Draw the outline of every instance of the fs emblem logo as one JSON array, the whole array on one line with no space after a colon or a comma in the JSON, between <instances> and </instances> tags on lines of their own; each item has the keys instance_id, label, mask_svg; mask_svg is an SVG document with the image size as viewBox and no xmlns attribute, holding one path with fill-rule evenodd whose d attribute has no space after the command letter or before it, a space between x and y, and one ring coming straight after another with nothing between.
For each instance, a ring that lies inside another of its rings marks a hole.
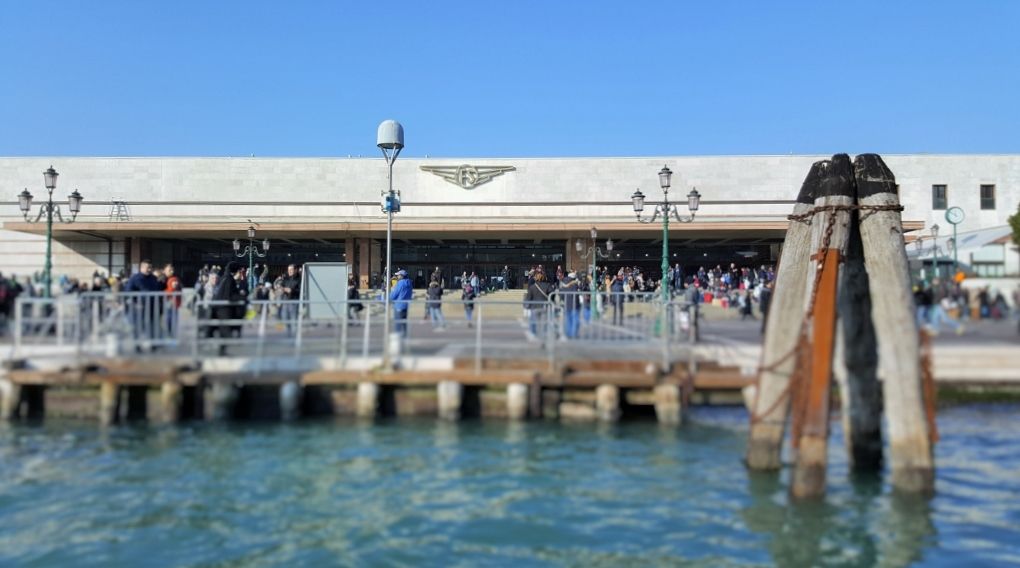
<instances>
[{"instance_id":1,"label":"fs emblem logo","mask_svg":"<svg viewBox=\"0 0 1020 568\"><path fill-rule=\"evenodd\" d=\"M515 166L473 166L465 164L458 166L419 166L422 171L430 172L444 179L465 189L472 189L489 181L493 178L506 172L515 171Z\"/></svg>"}]
</instances>

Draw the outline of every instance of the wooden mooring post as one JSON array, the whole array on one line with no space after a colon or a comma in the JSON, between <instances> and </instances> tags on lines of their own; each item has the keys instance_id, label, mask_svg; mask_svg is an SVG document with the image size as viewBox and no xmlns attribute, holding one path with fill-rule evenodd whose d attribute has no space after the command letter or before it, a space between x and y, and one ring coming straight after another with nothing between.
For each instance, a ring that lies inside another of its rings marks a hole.
<instances>
[{"instance_id":1,"label":"wooden mooring post","mask_svg":"<svg viewBox=\"0 0 1020 568\"><path fill-rule=\"evenodd\" d=\"M794 497L816 497L824 494L834 357L838 353L847 448L853 470L878 470L882 464L881 417L884 409L888 430L892 485L899 491L930 492L933 486L932 446L935 436L932 400L926 399L926 388L920 355L919 337L914 314L895 178L877 154L859 155L852 164L846 154L813 165L801 190L784 247L763 348L762 365L751 405L751 433L746 463L753 469L779 469L784 426L792 408L795 461L790 491ZM807 195L814 195L814 205L808 205Z\"/></svg>"},{"instance_id":2,"label":"wooden mooring post","mask_svg":"<svg viewBox=\"0 0 1020 568\"><path fill-rule=\"evenodd\" d=\"M839 154L834 156L819 182L815 203L816 214L812 218L811 249L814 253L811 258L805 297L806 312L812 316L809 321L811 346L809 374L806 384L800 386L804 404L799 408L793 442L797 449L791 491L795 497L808 497L824 493L827 461L833 350L835 346L836 304L839 268L849 237L849 209L843 209L853 204L853 172L849 156Z\"/></svg>"},{"instance_id":3,"label":"wooden mooring post","mask_svg":"<svg viewBox=\"0 0 1020 568\"><path fill-rule=\"evenodd\" d=\"M878 350L878 373L882 380L882 388L888 431L890 466L893 486L901 491L929 493L934 489L933 438L925 408L935 401L926 401L923 392L920 341L915 315L895 178L879 155L865 154L857 157L854 164L858 202L860 206L876 208L861 213L860 227L865 265L870 282L870 296Z\"/></svg>"},{"instance_id":4,"label":"wooden mooring post","mask_svg":"<svg viewBox=\"0 0 1020 568\"><path fill-rule=\"evenodd\" d=\"M790 403L789 393L790 381L796 362L796 351L803 319L803 295L807 282L811 237L811 228L809 224L792 222L787 232L780 259L773 296L766 325L760 378L752 397L750 438L746 459L748 467L757 470L778 470L781 466L781 450ZM813 208L819 181L831 164L827 159L813 164L803 183L793 211L793 215L803 215Z\"/></svg>"}]
</instances>

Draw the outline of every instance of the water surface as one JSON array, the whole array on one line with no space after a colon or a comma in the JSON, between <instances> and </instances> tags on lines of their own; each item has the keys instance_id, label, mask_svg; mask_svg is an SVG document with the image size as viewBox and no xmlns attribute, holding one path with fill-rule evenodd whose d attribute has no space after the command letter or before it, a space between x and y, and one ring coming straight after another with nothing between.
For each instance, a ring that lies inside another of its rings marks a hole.
<instances>
[{"instance_id":1,"label":"water surface","mask_svg":"<svg viewBox=\"0 0 1020 568\"><path fill-rule=\"evenodd\" d=\"M972 405L940 410L937 494L932 500L895 498L882 478L850 478L838 433L833 436L829 492L824 502L791 505L786 496L787 471L780 475L750 475L740 463L747 436L747 414L737 409L695 409L690 422L677 431L644 421L614 425L471 421L453 424L424 419L364 423L327 420L300 423L101 428L91 423L50 421L40 426L0 425L0 565L23 566L370 566L589 565L796 566L949 566L1020 565L1020 458L1015 437L1020 430L1020 405Z\"/></svg>"}]
</instances>

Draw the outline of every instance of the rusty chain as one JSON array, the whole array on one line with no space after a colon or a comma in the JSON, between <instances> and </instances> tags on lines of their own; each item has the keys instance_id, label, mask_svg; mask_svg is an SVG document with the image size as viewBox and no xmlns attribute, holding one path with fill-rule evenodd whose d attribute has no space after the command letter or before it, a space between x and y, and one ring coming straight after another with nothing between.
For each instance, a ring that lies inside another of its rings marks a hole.
<instances>
[{"instance_id":1,"label":"rusty chain","mask_svg":"<svg viewBox=\"0 0 1020 568\"><path fill-rule=\"evenodd\" d=\"M810 301L801 322L798 340L794 347L777 360L767 365L759 366L755 384L755 392L751 420L752 425L762 421L778 408L789 396L795 385L799 385L808 365L809 350L808 327L812 320L822 273L821 268L826 260L837 215L833 214L828 217L818 258L811 261L817 263ZM761 392L760 385L762 373L774 371L792 357L799 359L783 390L766 410L759 413L755 412ZM835 213L839 212L866 211L870 213L882 211L902 212L905 208L901 205L886 205L835 204L816 206L803 214L789 214L788 219L795 222L800 222L810 225L816 214L826 212ZM800 420L795 414L793 418L793 426L799 425ZM762 361L765 355L763 348Z\"/></svg>"}]
</instances>

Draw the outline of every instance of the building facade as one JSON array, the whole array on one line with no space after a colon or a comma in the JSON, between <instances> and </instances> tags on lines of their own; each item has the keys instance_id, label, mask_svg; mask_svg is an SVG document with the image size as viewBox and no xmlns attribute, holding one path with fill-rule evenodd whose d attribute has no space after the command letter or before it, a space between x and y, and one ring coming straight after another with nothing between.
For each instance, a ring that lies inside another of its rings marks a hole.
<instances>
[{"instance_id":1,"label":"building facade","mask_svg":"<svg viewBox=\"0 0 1020 568\"><path fill-rule=\"evenodd\" d=\"M685 156L636 158L397 159L393 186L401 192L402 210L394 217L394 266L407 269L419 283L437 267L449 277L473 270L484 276L498 274L506 265L516 275L534 263L583 270L591 226L598 228L600 246L612 237L615 250L599 265L640 266L657 275L661 254L662 225L636 223L630 196L639 187L647 197L646 213L662 198L657 173L666 164L674 173L670 196L686 214L686 193L695 186L703 198L694 223L671 223L669 261L689 268L733 262L750 266L776 262L794 199L812 162L828 156ZM142 258L175 263L188 283L203 264L223 264L235 258L230 241L244 238L249 222L257 223L257 239L270 238L268 265L276 273L292 262L348 261L366 284L383 272L386 219L380 208L380 193L387 188L387 168L380 158L159 158L21 157L0 159L0 184L8 196L0 201L0 273L25 275L42 270L46 223L30 224L23 219L15 197L25 187L34 195L33 214L46 195L41 172L51 165L61 174L53 198L66 205L65 196L76 188L86 197L76 223L54 225L54 277L131 271ZM927 236L932 224L942 227L935 253L948 260L951 226L945 220L946 209L958 205L967 215L957 228L961 236L1004 226L1020 200L1020 155L892 155L884 157L896 176L909 234ZM1016 275L1018 253L1007 237L974 239L974 250L956 250L962 266L974 265L984 276Z\"/></svg>"}]
</instances>

